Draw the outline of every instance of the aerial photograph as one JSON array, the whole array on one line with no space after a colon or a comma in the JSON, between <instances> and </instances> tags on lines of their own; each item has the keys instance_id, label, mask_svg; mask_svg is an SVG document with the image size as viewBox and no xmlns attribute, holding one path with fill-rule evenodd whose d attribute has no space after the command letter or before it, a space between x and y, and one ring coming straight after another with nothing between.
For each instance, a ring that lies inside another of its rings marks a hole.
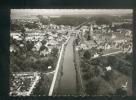
<instances>
[{"instance_id":1,"label":"aerial photograph","mask_svg":"<svg viewBox=\"0 0 136 100\"><path fill-rule=\"evenodd\" d=\"M132 58L133 54L133 9L11 9L10 12L10 60L9 93L10 96L132 96L132 82L133 60Z\"/></svg>"}]
</instances>

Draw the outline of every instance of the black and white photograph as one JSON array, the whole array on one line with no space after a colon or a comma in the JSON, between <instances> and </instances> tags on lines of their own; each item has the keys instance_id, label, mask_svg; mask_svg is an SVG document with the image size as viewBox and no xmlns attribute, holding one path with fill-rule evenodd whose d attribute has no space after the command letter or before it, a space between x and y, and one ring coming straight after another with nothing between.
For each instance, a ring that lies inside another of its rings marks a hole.
<instances>
[{"instance_id":1,"label":"black and white photograph","mask_svg":"<svg viewBox=\"0 0 136 100\"><path fill-rule=\"evenodd\" d=\"M133 20L133 9L10 9L10 63L9 70L10 68L9 87L9 95L12 96L132 96L132 75L133 67L132 63L133 59Z\"/></svg>"}]
</instances>

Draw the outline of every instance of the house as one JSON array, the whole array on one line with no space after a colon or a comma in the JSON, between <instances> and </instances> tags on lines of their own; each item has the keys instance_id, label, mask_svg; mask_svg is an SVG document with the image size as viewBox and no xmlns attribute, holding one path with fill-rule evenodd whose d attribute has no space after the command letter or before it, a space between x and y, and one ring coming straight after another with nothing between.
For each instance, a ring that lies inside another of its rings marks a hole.
<instances>
[{"instance_id":1,"label":"house","mask_svg":"<svg viewBox=\"0 0 136 100\"><path fill-rule=\"evenodd\" d=\"M95 53L93 57L95 58L99 56L99 54Z\"/></svg>"},{"instance_id":2,"label":"house","mask_svg":"<svg viewBox=\"0 0 136 100\"><path fill-rule=\"evenodd\" d=\"M126 83L121 85L121 87L123 90L127 90L128 81L127 83L126 81Z\"/></svg>"},{"instance_id":3,"label":"house","mask_svg":"<svg viewBox=\"0 0 136 100\"><path fill-rule=\"evenodd\" d=\"M44 55L45 56L49 54L50 52L48 50L44 49L45 50L40 51L40 55Z\"/></svg>"},{"instance_id":4,"label":"house","mask_svg":"<svg viewBox=\"0 0 136 100\"><path fill-rule=\"evenodd\" d=\"M53 66L48 66L48 69L51 69L52 67Z\"/></svg>"},{"instance_id":5,"label":"house","mask_svg":"<svg viewBox=\"0 0 136 100\"><path fill-rule=\"evenodd\" d=\"M15 36L14 34L13 39L19 40L23 40L22 39L20 36L16 35Z\"/></svg>"},{"instance_id":6,"label":"house","mask_svg":"<svg viewBox=\"0 0 136 100\"><path fill-rule=\"evenodd\" d=\"M107 44L105 44L104 49L110 49L111 47L111 45Z\"/></svg>"},{"instance_id":7,"label":"house","mask_svg":"<svg viewBox=\"0 0 136 100\"><path fill-rule=\"evenodd\" d=\"M111 38L114 39L116 38L116 35L112 35Z\"/></svg>"},{"instance_id":8,"label":"house","mask_svg":"<svg viewBox=\"0 0 136 100\"><path fill-rule=\"evenodd\" d=\"M42 45L42 43L41 42L37 42L34 46L35 47L38 52L39 50Z\"/></svg>"},{"instance_id":9,"label":"house","mask_svg":"<svg viewBox=\"0 0 136 100\"><path fill-rule=\"evenodd\" d=\"M16 52L15 47L11 45L10 48L10 52Z\"/></svg>"},{"instance_id":10,"label":"house","mask_svg":"<svg viewBox=\"0 0 136 100\"><path fill-rule=\"evenodd\" d=\"M56 41L52 39L52 40L49 41L48 44L53 45L57 45L58 43L58 41Z\"/></svg>"},{"instance_id":11,"label":"house","mask_svg":"<svg viewBox=\"0 0 136 100\"><path fill-rule=\"evenodd\" d=\"M132 31L131 30L127 30L127 33L126 31L125 36L131 36L132 35Z\"/></svg>"},{"instance_id":12,"label":"house","mask_svg":"<svg viewBox=\"0 0 136 100\"><path fill-rule=\"evenodd\" d=\"M48 37L49 40L53 40L53 37L51 36Z\"/></svg>"},{"instance_id":13,"label":"house","mask_svg":"<svg viewBox=\"0 0 136 100\"><path fill-rule=\"evenodd\" d=\"M86 45L87 44L81 44L80 47L82 49L88 49Z\"/></svg>"},{"instance_id":14,"label":"house","mask_svg":"<svg viewBox=\"0 0 136 100\"><path fill-rule=\"evenodd\" d=\"M18 46L23 47L24 47L24 44L21 44Z\"/></svg>"},{"instance_id":15,"label":"house","mask_svg":"<svg viewBox=\"0 0 136 100\"><path fill-rule=\"evenodd\" d=\"M106 71L111 71L112 70L111 66L107 66L106 69Z\"/></svg>"}]
</instances>

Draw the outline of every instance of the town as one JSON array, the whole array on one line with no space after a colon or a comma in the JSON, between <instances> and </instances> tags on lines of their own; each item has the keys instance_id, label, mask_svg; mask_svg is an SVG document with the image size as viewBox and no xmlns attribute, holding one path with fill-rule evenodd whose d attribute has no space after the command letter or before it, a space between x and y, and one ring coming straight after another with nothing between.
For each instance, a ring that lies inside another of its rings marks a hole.
<instances>
[{"instance_id":1,"label":"town","mask_svg":"<svg viewBox=\"0 0 136 100\"><path fill-rule=\"evenodd\" d=\"M90 15L85 16L81 15L80 17L75 15L67 16L56 16L32 15L22 16L18 18L11 18L10 49L10 96L34 96L71 95L84 95L82 96L91 95L132 95L132 54L133 50L132 37L133 32L132 31L133 28L132 23L132 13L127 14L107 15Z\"/></svg>"}]
</instances>

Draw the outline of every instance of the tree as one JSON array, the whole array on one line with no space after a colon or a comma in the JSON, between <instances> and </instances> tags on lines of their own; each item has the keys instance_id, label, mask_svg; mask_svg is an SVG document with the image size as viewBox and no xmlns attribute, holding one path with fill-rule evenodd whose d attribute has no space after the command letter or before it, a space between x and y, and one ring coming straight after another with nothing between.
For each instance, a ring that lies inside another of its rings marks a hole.
<instances>
[{"instance_id":1,"label":"tree","mask_svg":"<svg viewBox=\"0 0 136 100\"><path fill-rule=\"evenodd\" d=\"M39 26L35 20L33 23L26 23L28 24L24 25L30 29L35 29L33 28L38 29L39 27Z\"/></svg>"},{"instance_id":2,"label":"tree","mask_svg":"<svg viewBox=\"0 0 136 100\"><path fill-rule=\"evenodd\" d=\"M76 26L86 21L87 19L83 17L78 17L66 16L62 16L58 18L52 18L52 19L54 23L54 24L61 25L65 25Z\"/></svg>"},{"instance_id":3,"label":"tree","mask_svg":"<svg viewBox=\"0 0 136 100\"><path fill-rule=\"evenodd\" d=\"M21 68L23 62L21 62L25 59L22 59L16 55L10 55L12 56L10 60L10 71L13 72L18 72L22 71ZM20 55L19 54L19 56L20 56Z\"/></svg>"},{"instance_id":4,"label":"tree","mask_svg":"<svg viewBox=\"0 0 136 100\"><path fill-rule=\"evenodd\" d=\"M115 74L114 74L112 70L110 71L106 71L105 74L104 79L108 81L112 80L113 79Z\"/></svg>"},{"instance_id":5,"label":"tree","mask_svg":"<svg viewBox=\"0 0 136 100\"><path fill-rule=\"evenodd\" d=\"M88 41L91 40L91 36L89 34L87 38Z\"/></svg>"},{"instance_id":6,"label":"tree","mask_svg":"<svg viewBox=\"0 0 136 100\"><path fill-rule=\"evenodd\" d=\"M79 41L79 38L75 39L75 45L78 45Z\"/></svg>"},{"instance_id":7,"label":"tree","mask_svg":"<svg viewBox=\"0 0 136 100\"><path fill-rule=\"evenodd\" d=\"M87 50L85 51L83 56L85 57L83 58L90 59L91 55L89 51Z\"/></svg>"},{"instance_id":8,"label":"tree","mask_svg":"<svg viewBox=\"0 0 136 100\"><path fill-rule=\"evenodd\" d=\"M115 95L120 95L118 96L127 95L127 91L122 89L123 88L120 88L116 89Z\"/></svg>"},{"instance_id":9,"label":"tree","mask_svg":"<svg viewBox=\"0 0 136 100\"><path fill-rule=\"evenodd\" d=\"M54 48L51 50L51 54L56 57L58 54L58 48Z\"/></svg>"},{"instance_id":10,"label":"tree","mask_svg":"<svg viewBox=\"0 0 136 100\"><path fill-rule=\"evenodd\" d=\"M11 31L16 32L20 30L22 25L20 23L14 22L15 23L11 22Z\"/></svg>"},{"instance_id":11,"label":"tree","mask_svg":"<svg viewBox=\"0 0 136 100\"><path fill-rule=\"evenodd\" d=\"M10 83L11 87L13 84L14 79L15 81L15 77L14 77L12 72L10 72L10 77L9 75Z\"/></svg>"},{"instance_id":12,"label":"tree","mask_svg":"<svg viewBox=\"0 0 136 100\"><path fill-rule=\"evenodd\" d=\"M21 64L21 62L20 59L17 58L17 57L13 57L10 59L10 72L20 72L21 71L19 66L19 64ZM19 60L19 61L18 61Z\"/></svg>"},{"instance_id":13,"label":"tree","mask_svg":"<svg viewBox=\"0 0 136 100\"><path fill-rule=\"evenodd\" d=\"M10 37L10 44L12 44L16 43L14 38L11 36Z\"/></svg>"},{"instance_id":14,"label":"tree","mask_svg":"<svg viewBox=\"0 0 136 100\"><path fill-rule=\"evenodd\" d=\"M31 51L32 47L33 49L34 43L33 41L32 41L27 41L26 44L27 51Z\"/></svg>"},{"instance_id":15,"label":"tree","mask_svg":"<svg viewBox=\"0 0 136 100\"><path fill-rule=\"evenodd\" d=\"M85 80L89 80L90 76L89 72L86 72L83 76L84 81Z\"/></svg>"},{"instance_id":16,"label":"tree","mask_svg":"<svg viewBox=\"0 0 136 100\"><path fill-rule=\"evenodd\" d=\"M27 43L26 39L27 35L25 32L25 28L23 24L23 27L21 29L21 34L22 42L24 46L23 50L24 48L24 54L26 58L27 56L27 48L26 43L27 45L26 41Z\"/></svg>"},{"instance_id":17,"label":"tree","mask_svg":"<svg viewBox=\"0 0 136 100\"><path fill-rule=\"evenodd\" d=\"M116 60L114 56L109 56L108 59L108 65L111 65L116 64L117 61Z\"/></svg>"},{"instance_id":18,"label":"tree","mask_svg":"<svg viewBox=\"0 0 136 100\"><path fill-rule=\"evenodd\" d=\"M100 62L100 60L98 59L92 59L91 62L92 65L98 65Z\"/></svg>"},{"instance_id":19,"label":"tree","mask_svg":"<svg viewBox=\"0 0 136 100\"><path fill-rule=\"evenodd\" d=\"M44 45L48 42L45 40L43 40L41 41L42 45Z\"/></svg>"},{"instance_id":20,"label":"tree","mask_svg":"<svg viewBox=\"0 0 136 100\"><path fill-rule=\"evenodd\" d=\"M117 27L127 29L132 29L133 25L132 27L132 24L127 24L129 23L126 24L124 23L119 26Z\"/></svg>"},{"instance_id":21,"label":"tree","mask_svg":"<svg viewBox=\"0 0 136 100\"><path fill-rule=\"evenodd\" d=\"M24 24L21 29L21 35L23 42L26 38L27 34L25 33L25 29Z\"/></svg>"},{"instance_id":22,"label":"tree","mask_svg":"<svg viewBox=\"0 0 136 100\"><path fill-rule=\"evenodd\" d=\"M55 59L51 58L50 57L47 61L47 65L50 66L52 66L53 68L54 64Z\"/></svg>"},{"instance_id":23,"label":"tree","mask_svg":"<svg viewBox=\"0 0 136 100\"><path fill-rule=\"evenodd\" d=\"M82 72L86 72L84 73L88 72L89 68L87 65L86 67L82 69Z\"/></svg>"},{"instance_id":24,"label":"tree","mask_svg":"<svg viewBox=\"0 0 136 100\"><path fill-rule=\"evenodd\" d=\"M98 89L99 91L99 86L100 82L98 80L94 79L90 81L86 86L86 90L85 90L88 95L97 95Z\"/></svg>"},{"instance_id":25,"label":"tree","mask_svg":"<svg viewBox=\"0 0 136 100\"><path fill-rule=\"evenodd\" d=\"M98 76L100 72L100 71L96 65L94 68L94 72L96 76Z\"/></svg>"},{"instance_id":26,"label":"tree","mask_svg":"<svg viewBox=\"0 0 136 100\"><path fill-rule=\"evenodd\" d=\"M102 17L100 17L96 19L96 24L100 25L105 24L111 25L112 23L112 21L108 18Z\"/></svg>"},{"instance_id":27,"label":"tree","mask_svg":"<svg viewBox=\"0 0 136 100\"><path fill-rule=\"evenodd\" d=\"M40 51L42 51L47 48L43 45L42 45L39 50Z\"/></svg>"},{"instance_id":28,"label":"tree","mask_svg":"<svg viewBox=\"0 0 136 100\"><path fill-rule=\"evenodd\" d=\"M36 16L40 19L40 22L44 25L50 24L49 23L49 19L47 18L45 18L41 15Z\"/></svg>"},{"instance_id":29,"label":"tree","mask_svg":"<svg viewBox=\"0 0 136 100\"><path fill-rule=\"evenodd\" d=\"M41 74L41 76L40 74L41 78L37 84L35 89L34 87L34 89L32 95L48 95L50 84L51 81L49 77L45 74Z\"/></svg>"},{"instance_id":30,"label":"tree","mask_svg":"<svg viewBox=\"0 0 136 100\"><path fill-rule=\"evenodd\" d=\"M81 65L79 65L83 68L86 67L85 62L83 61L81 61Z\"/></svg>"}]
</instances>

